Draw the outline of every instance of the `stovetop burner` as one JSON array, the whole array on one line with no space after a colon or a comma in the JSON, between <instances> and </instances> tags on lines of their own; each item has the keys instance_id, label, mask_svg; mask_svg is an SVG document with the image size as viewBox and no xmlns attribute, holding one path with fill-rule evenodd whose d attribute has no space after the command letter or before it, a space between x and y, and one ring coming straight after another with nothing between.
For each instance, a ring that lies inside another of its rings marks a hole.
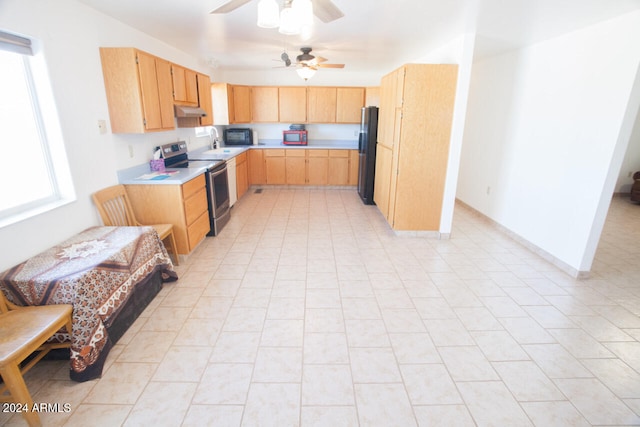
<instances>
[{"instance_id":1,"label":"stovetop burner","mask_svg":"<svg viewBox=\"0 0 640 427\"><path fill-rule=\"evenodd\" d=\"M192 160L188 158L186 141L179 141L179 142L166 144L160 147L162 155L165 160L165 167L170 168L182 168L210 166L212 167L221 161L207 160Z\"/></svg>"},{"instance_id":2,"label":"stovetop burner","mask_svg":"<svg viewBox=\"0 0 640 427\"><path fill-rule=\"evenodd\" d=\"M218 161L208 160L210 161L204 160L191 160L187 159L186 161L183 161L179 163L167 165L165 164L166 167L173 168L180 168L199 167L216 164L216 163L220 163Z\"/></svg>"}]
</instances>

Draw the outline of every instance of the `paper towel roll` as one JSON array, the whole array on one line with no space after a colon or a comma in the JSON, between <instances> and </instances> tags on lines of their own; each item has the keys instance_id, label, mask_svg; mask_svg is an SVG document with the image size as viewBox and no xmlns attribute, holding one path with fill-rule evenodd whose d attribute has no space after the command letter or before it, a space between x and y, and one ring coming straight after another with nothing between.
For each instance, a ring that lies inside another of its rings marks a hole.
<instances>
[{"instance_id":1,"label":"paper towel roll","mask_svg":"<svg viewBox=\"0 0 640 427\"><path fill-rule=\"evenodd\" d=\"M254 129L253 134L253 145L258 145L258 134Z\"/></svg>"}]
</instances>

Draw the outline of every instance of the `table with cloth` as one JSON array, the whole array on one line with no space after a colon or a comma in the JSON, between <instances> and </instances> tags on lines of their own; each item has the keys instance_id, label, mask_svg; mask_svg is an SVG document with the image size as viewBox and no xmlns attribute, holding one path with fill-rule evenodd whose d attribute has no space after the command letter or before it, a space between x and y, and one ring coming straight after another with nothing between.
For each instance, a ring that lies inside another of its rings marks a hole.
<instances>
[{"instance_id":1,"label":"table with cloth","mask_svg":"<svg viewBox=\"0 0 640 427\"><path fill-rule=\"evenodd\" d=\"M100 376L105 359L111 348L163 286L162 282L178 280L173 265L163 244L153 227L92 227L0 274L0 289L12 303L20 305L73 304L73 330L70 338L67 333L58 332L52 339L60 341L71 340L70 355L70 377L76 381L86 381Z\"/></svg>"}]
</instances>

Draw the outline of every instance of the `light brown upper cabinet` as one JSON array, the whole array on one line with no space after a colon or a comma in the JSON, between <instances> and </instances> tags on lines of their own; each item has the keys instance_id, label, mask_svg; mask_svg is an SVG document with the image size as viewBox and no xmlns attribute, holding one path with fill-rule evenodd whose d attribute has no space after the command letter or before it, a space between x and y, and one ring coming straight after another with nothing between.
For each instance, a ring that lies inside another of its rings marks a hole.
<instances>
[{"instance_id":1,"label":"light brown upper cabinet","mask_svg":"<svg viewBox=\"0 0 640 427\"><path fill-rule=\"evenodd\" d=\"M247 86L231 85L223 83L213 83L212 88L215 119L213 124L257 123L360 123L361 109L365 104L365 87L285 87Z\"/></svg>"},{"instance_id":2,"label":"light brown upper cabinet","mask_svg":"<svg viewBox=\"0 0 640 427\"><path fill-rule=\"evenodd\" d=\"M279 99L279 122L284 123L307 123L307 91L305 87L278 87Z\"/></svg>"},{"instance_id":3,"label":"light brown upper cabinet","mask_svg":"<svg viewBox=\"0 0 640 427\"><path fill-rule=\"evenodd\" d=\"M214 125L227 125L237 123L251 123L251 115L251 86L238 86L225 83L213 83L211 86L213 111L214 117Z\"/></svg>"},{"instance_id":4,"label":"light brown upper cabinet","mask_svg":"<svg viewBox=\"0 0 640 427\"><path fill-rule=\"evenodd\" d=\"M251 87L251 106L252 122L275 123L279 121L278 106L279 102L278 95L278 87Z\"/></svg>"},{"instance_id":5,"label":"light brown upper cabinet","mask_svg":"<svg viewBox=\"0 0 640 427\"><path fill-rule=\"evenodd\" d=\"M207 114L207 116L199 118L200 126L208 126L213 125L213 116L212 97L210 77L206 75L198 73L197 75L198 93L198 103L199 107L205 110Z\"/></svg>"},{"instance_id":6,"label":"light brown upper cabinet","mask_svg":"<svg viewBox=\"0 0 640 427\"><path fill-rule=\"evenodd\" d=\"M230 123L250 123L252 118L251 111L251 86L232 86L233 100L233 115Z\"/></svg>"},{"instance_id":7,"label":"light brown upper cabinet","mask_svg":"<svg viewBox=\"0 0 640 427\"><path fill-rule=\"evenodd\" d=\"M173 84L173 98L175 104L197 106L198 104L198 93L197 74L195 71L187 69L176 64L172 64L171 68Z\"/></svg>"},{"instance_id":8,"label":"light brown upper cabinet","mask_svg":"<svg viewBox=\"0 0 640 427\"><path fill-rule=\"evenodd\" d=\"M377 142L390 148L394 147L394 140L397 139L396 130L396 116L401 112L403 104L404 82L405 70L401 68L384 76L383 75L380 92L380 111L378 121L378 129Z\"/></svg>"},{"instance_id":9,"label":"light brown upper cabinet","mask_svg":"<svg viewBox=\"0 0 640 427\"><path fill-rule=\"evenodd\" d=\"M211 85L209 76L197 72L197 82L198 104L199 107L206 111L206 116L202 117L177 117L177 123L179 128L193 127L208 126L213 125L213 113L211 89Z\"/></svg>"},{"instance_id":10,"label":"light brown upper cabinet","mask_svg":"<svg viewBox=\"0 0 640 427\"><path fill-rule=\"evenodd\" d=\"M309 87L308 90L307 115L308 123L336 123L336 112L337 90L335 87Z\"/></svg>"},{"instance_id":11,"label":"light brown upper cabinet","mask_svg":"<svg viewBox=\"0 0 640 427\"><path fill-rule=\"evenodd\" d=\"M213 125L228 125L232 123L233 105L233 94L232 85L225 83L211 83L212 101L212 106L214 114L213 118L214 122Z\"/></svg>"},{"instance_id":12,"label":"light brown upper cabinet","mask_svg":"<svg viewBox=\"0 0 640 427\"><path fill-rule=\"evenodd\" d=\"M133 48L100 48L100 52L112 132L117 133L143 133L170 130L175 128L172 92L171 64L167 61Z\"/></svg>"},{"instance_id":13,"label":"light brown upper cabinet","mask_svg":"<svg viewBox=\"0 0 640 427\"><path fill-rule=\"evenodd\" d=\"M360 123L361 117L361 110L364 106L365 96L365 89L358 87L339 87L336 91L336 123Z\"/></svg>"}]
</instances>

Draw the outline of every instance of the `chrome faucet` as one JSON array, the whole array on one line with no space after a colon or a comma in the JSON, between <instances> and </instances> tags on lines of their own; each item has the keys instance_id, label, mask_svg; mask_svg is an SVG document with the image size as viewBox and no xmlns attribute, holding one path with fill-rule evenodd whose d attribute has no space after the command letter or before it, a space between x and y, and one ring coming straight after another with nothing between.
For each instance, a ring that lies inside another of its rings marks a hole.
<instances>
[{"instance_id":1,"label":"chrome faucet","mask_svg":"<svg viewBox=\"0 0 640 427\"><path fill-rule=\"evenodd\" d=\"M212 125L210 135L209 133L210 139L210 149L214 150L218 148L219 138L219 134L217 128L213 127ZM213 134L215 133L215 139L213 135Z\"/></svg>"}]
</instances>

